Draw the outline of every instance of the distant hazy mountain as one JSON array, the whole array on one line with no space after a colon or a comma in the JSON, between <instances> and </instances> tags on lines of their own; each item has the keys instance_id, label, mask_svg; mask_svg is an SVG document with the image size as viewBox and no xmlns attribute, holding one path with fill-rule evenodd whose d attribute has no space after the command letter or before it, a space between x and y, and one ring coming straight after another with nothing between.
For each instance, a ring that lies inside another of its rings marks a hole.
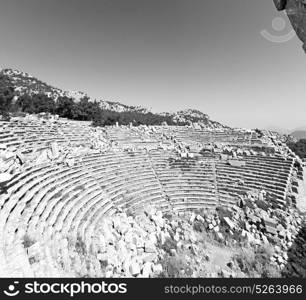
<instances>
[{"instance_id":1,"label":"distant hazy mountain","mask_svg":"<svg viewBox=\"0 0 306 300\"><path fill-rule=\"evenodd\" d=\"M269 126L265 128L267 130L279 133L280 134L289 134L290 132L290 130L283 128L275 126Z\"/></svg>"},{"instance_id":2,"label":"distant hazy mountain","mask_svg":"<svg viewBox=\"0 0 306 300\"><path fill-rule=\"evenodd\" d=\"M267 130L276 132L280 134L290 135L298 139L306 139L306 126L299 127L294 129L290 130L283 128L275 126L269 126L265 128Z\"/></svg>"},{"instance_id":3,"label":"distant hazy mountain","mask_svg":"<svg viewBox=\"0 0 306 300\"><path fill-rule=\"evenodd\" d=\"M306 126L300 126L302 127L293 128L295 129L291 130L291 132L300 131L306 131Z\"/></svg>"},{"instance_id":4,"label":"distant hazy mountain","mask_svg":"<svg viewBox=\"0 0 306 300\"><path fill-rule=\"evenodd\" d=\"M297 128L296 128L290 131L290 135L291 135L297 138L298 139L306 139L306 126L302 126Z\"/></svg>"},{"instance_id":5,"label":"distant hazy mountain","mask_svg":"<svg viewBox=\"0 0 306 300\"><path fill-rule=\"evenodd\" d=\"M306 139L306 130L297 130L290 133L290 134L298 139Z\"/></svg>"}]
</instances>

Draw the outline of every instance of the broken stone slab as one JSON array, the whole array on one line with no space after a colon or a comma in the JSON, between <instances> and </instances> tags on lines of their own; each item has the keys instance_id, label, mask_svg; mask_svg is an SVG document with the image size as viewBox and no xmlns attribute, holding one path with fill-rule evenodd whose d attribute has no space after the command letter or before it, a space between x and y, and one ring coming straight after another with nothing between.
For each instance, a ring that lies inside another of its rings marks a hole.
<instances>
[{"instance_id":1,"label":"broken stone slab","mask_svg":"<svg viewBox=\"0 0 306 300\"><path fill-rule=\"evenodd\" d=\"M41 251L41 247L39 242L36 242L36 243L27 248L27 251L29 258L36 257L40 255Z\"/></svg>"},{"instance_id":2,"label":"broken stone slab","mask_svg":"<svg viewBox=\"0 0 306 300\"><path fill-rule=\"evenodd\" d=\"M277 235L278 234L277 230L273 227L269 226L264 227L266 228L266 232L273 235Z\"/></svg>"},{"instance_id":3,"label":"broken stone slab","mask_svg":"<svg viewBox=\"0 0 306 300\"><path fill-rule=\"evenodd\" d=\"M157 238L158 232L154 233L155 232L151 233L150 232L148 239L148 241L154 245L154 247L157 242ZM160 232L162 232L161 230Z\"/></svg>"},{"instance_id":4,"label":"broken stone slab","mask_svg":"<svg viewBox=\"0 0 306 300\"><path fill-rule=\"evenodd\" d=\"M198 216L196 217L197 221L202 222L200 223L205 223L205 219L200 215L196 215Z\"/></svg>"},{"instance_id":5,"label":"broken stone slab","mask_svg":"<svg viewBox=\"0 0 306 300\"><path fill-rule=\"evenodd\" d=\"M197 216L193 213L190 218L189 221L191 224L195 221L196 217Z\"/></svg>"},{"instance_id":6,"label":"broken stone slab","mask_svg":"<svg viewBox=\"0 0 306 300\"><path fill-rule=\"evenodd\" d=\"M268 227L266 226L272 227L276 229L277 225L278 225L277 220L274 219L269 217L265 217L262 219L266 227Z\"/></svg>"},{"instance_id":7,"label":"broken stone slab","mask_svg":"<svg viewBox=\"0 0 306 300\"><path fill-rule=\"evenodd\" d=\"M147 278L151 277L149 276L152 275L152 268L153 264L150 262L145 262L142 268L142 273L143 277Z\"/></svg>"},{"instance_id":8,"label":"broken stone slab","mask_svg":"<svg viewBox=\"0 0 306 300\"><path fill-rule=\"evenodd\" d=\"M280 230L278 234L280 238L285 239L286 237L286 231L284 230L281 231Z\"/></svg>"},{"instance_id":9,"label":"broken stone slab","mask_svg":"<svg viewBox=\"0 0 306 300\"><path fill-rule=\"evenodd\" d=\"M210 223L208 226L208 229L211 230L214 228L213 224Z\"/></svg>"},{"instance_id":10,"label":"broken stone slab","mask_svg":"<svg viewBox=\"0 0 306 300\"><path fill-rule=\"evenodd\" d=\"M139 259L143 261L144 262L155 262L157 259L157 254L155 253L146 253L142 254L140 257L139 255Z\"/></svg>"},{"instance_id":11,"label":"broken stone slab","mask_svg":"<svg viewBox=\"0 0 306 300\"><path fill-rule=\"evenodd\" d=\"M75 165L75 161L74 158L67 158L69 159L65 159L67 160L65 161L68 167L73 167Z\"/></svg>"},{"instance_id":12,"label":"broken stone slab","mask_svg":"<svg viewBox=\"0 0 306 300\"><path fill-rule=\"evenodd\" d=\"M246 162L241 160L233 159L228 160L227 162L230 166L237 167L244 167L246 166Z\"/></svg>"},{"instance_id":13,"label":"broken stone slab","mask_svg":"<svg viewBox=\"0 0 306 300\"><path fill-rule=\"evenodd\" d=\"M232 272L228 271L224 269L222 269L220 273L220 275L224 278L232 278L233 277Z\"/></svg>"},{"instance_id":14,"label":"broken stone slab","mask_svg":"<svg viewBox=\"0 0 306 300\"><path fill-rule=\"evenodd\" d=\"M0 184L4 184L8 182L12 179L13 175L8 173L0 173Z\"/></svg>"},{"instance_id":15,"label":"broken stone slab","mask_svg":"<svg viewBox=\"0 0 306 300\"><path fill-rule=\"evenodd\" d=\"M36 158L35 162L38 166L38 164L42 164L47 161L49 161L48 152L47 150L43 150L43 152L42 150L37 158Z\"/></svg>"},{"instance_id":16,"label":"broken stone slab","mask_svg":"<svg viewBox=\"0 0 306 300\"><path fill-rule=\"evenodd\" d=\"M265 245L269 245L270 244L266 236L264 235L262 235L262 240L264 244Z\"/></svg>"},{"instance_id":17,"label":"broken stone slab","mask_svg":"<svg viewBox=\"0 0 306 300\"><path fill-rule=\"evenodd\" d=\"M163 268L161 264L155 264L157 265L153 265L152 269L153 269L154 274L159 274L163 272Z\"/></svg>"},{"instance_id":18,"label":"broken stone slab","mask_svg":"<svg viewBox=\"0 0 306 300\"><path fill-rule=\"evenodd\" d=\"M136 261L132 261L130 265L129 270L132 276L136 277L137 276L141 273L141 270L139 265Z\"/></svg>"},{"instance_id":19,"label":"broken stone slab","mask_svg":"<svg viewBox=\"0 0 306 300\"><path fill-rule=\"evenodd\" d=\"M219 232L220 229L219 226L217 226L213 228L213 231L218 232Z\"/></svg>"},{"instance_id":20,"label":"broken stone slab","mask_svg":"<svg viewBox=\"0 0 306 300\"><path fill-rule=\"evenodd\" d=\"M22 165L26 162L26 158L25 157L21 152L22 151L17 151L16 156L18 159L21 165Z\"/></svg>"},{"instance_id":21,"label":"broken stone slab","mask_svg":"<svg viewBox=\"0 0 306 300\"><path fill-rule=\"evenodd\" d=\"M254 215L250 215L248 216L252 223L256 224L261 222L261 219L258 217Z\"/></svg>"},{"instance_id":22,"label":"broken stone slab","mask_svg":"<svg viewBox=\"0 0 306 300\"><path fill-rule=\"evenodd\" d=\"M52 154L53 158L54 159L58 158L60 154L59 151L58 143L56 142L52 142L51 145Z\"/></svg>"},{"instance_id":23,"label":"broken stone slab","mask_svg":"<svg viewBox=\"0 0 306 300\"><path fill-rule=\"evenodd\" d=\"M235 227L234 221L233 223L229 218L230 217L224 217L223 219L227 225L228 225L231 230L233 230Z\"/></svg>"},{"instance_id":24,"label":"broken stone slab","mask_svg":"<svg viewBox=\"0 0 306 300\"><path fill-rule=\"evenodd\" d=\"M154 253L156 252L156 248L154 244L152 242L148 241L146 241L144 247L145 252L148 253Z\"/></svg>"},{"instance_id":25,"label":"broken stone slab","mask_svg":"<svg viewBox=\"0 0 306 300\"><path fill-rule=\"evenodd\" d=\"M17 161L15 161L15 158L11 158L13 159L4 160L6 161L0 160L0 172L8 172L10 168L12 168L13 165L17 163Z\"/></svg>"},{"instance_id":26,"label":"broken stone slab","mask_svg":"<svg viewBox=\"0 0 306 300\"><path fill-rule=\"evenodd\" d=\"M280 253L282 250L280 246L276 245L274 246L275 252Z\"/></svg>"},{"instance_id":27,"label":"broken stone slab","mask_svg":"<svg viewBox=\"0 0 306 300\"><path fill-rule=\"evenodd\" d=\"M156 225L157 226L161 228L163 228L165 224L165 220L163 219L161 215L155 215L157 216L152 216L152 218L154 222Z\"/></svg>"},{"instance_id":28,"label":"broken stone slab","mask_svg":"<svg viewBox=\"0 0 306 300\"><path fill-rule=\"evenodd\" d=\"M161 231L158 236L159 238L160 243L163 245L166 241L166 235L164 231Z\"/></svg>"},{"instance_id":29,"label":"broken stone slab","mask_svg":"<svg viewBox=\"0 0 306 300\"><path fill-rule=\"evenodd\" d=\"M255 241L255 239L252 234L247 231L244 230L243 229L241 234L243 238L244 236L249 243L254 243Z\"/></svg>"},{"instance_id":30,"label":"broken stone slab","mask_svg":"<svg viewBox=\"0 0 306 300\"><path fill-rule=\"evenodd\" d=\"M152 217L152 216L156 215L157 210L156 209L156 208L152 206L147 206L149 207L146 207L144 211L145 213L148 217Z\"/></svg>"},{"instance_id":31,"label":"broken stone slab","mask_svg":"<svg viewBox=\"0 0 306 300\"><path fill-rule=\"evenodd\" d=\"M98 253L97 255L97 259L102 262L108 261L108 257L107 253Z\"/></svg>"},{"instance_id":32,"label":"broken stone slab","mask_svg":"<svg viewBox=\"0 0 306 300\"><path fill-rule=\"evenodd\" d=\"M225 240L224 239L224 237L222 233L220 232L216 232L217 238L221 241Z\"/></svg>"}]
</instances>

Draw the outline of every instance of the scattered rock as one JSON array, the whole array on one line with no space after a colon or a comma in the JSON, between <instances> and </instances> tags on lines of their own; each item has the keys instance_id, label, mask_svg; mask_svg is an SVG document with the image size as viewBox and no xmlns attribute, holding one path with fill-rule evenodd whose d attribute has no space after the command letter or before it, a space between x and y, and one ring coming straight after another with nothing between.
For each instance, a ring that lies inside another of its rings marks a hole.
<instances>
[{"instance_id":1,"label":"scattered rock","mask_svg":"<svg viewBox=\"0 0 306 300\"><path fill-rule=\"evenodd\" d=\"M143 277L147 278L151 276L150 275L152 274L152 265L154 265L150 262L145 262L142 268L142 273Z\"/></svg>"},{"instance_id":2,"label":"scattered rock","mask_svg":"<svg viewBox=\"0 0 306 300\"><path fill-rule=\"evenodd\" d=\"M235 227L234 221L233 223L229 218L230 217L224 217L223 219L227 225L228 225L231 230L233 230Z\"/></svg>"},{"instance_id":3,"label":"scattered rock","mask_svg":"<svg viewBox=\"0 0 306 300\"><path fill-rule=\"evenodd\" d=\"M140 274L141 271L140 268L139 264L137 262L133 261L130 266L129 270L130 270L131 275L135 277Z\"/></svg>"}]
</instances>

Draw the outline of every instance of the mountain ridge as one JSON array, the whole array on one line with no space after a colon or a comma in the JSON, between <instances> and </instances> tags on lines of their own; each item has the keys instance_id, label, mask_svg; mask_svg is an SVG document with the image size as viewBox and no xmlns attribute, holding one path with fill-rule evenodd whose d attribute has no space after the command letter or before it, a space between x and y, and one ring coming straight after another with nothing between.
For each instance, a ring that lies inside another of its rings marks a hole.
<instances>
[{"instance_id":1,"label":"mountain ridge","mask_svg":"<svg viewBox=\"0 0 306 300\"><path fill-rule=\"evenodd\" d=\"M0 71L0 76L5 76L8 80L14 89L17 100L20 96L27 95L32 95L43 94L55 101L59 98L62 97L72 98L75 102L79 102L82 98L86 98L91 102L96 101L102 109L121 113L124 112L134 112L146 114L149 113L153 113L148 109L141 106L131 106L118 102L109 101L93 99L86 93L79 91L67 91L50 85L30 74L19 70L9 68L5 68ZM207 114L195 109L186 109L184 110L180 110L176 112L167 112L155 113L155 115L171 117L174 122L179 124L186 123L190 124L193 123L199 123L199 126L212 129L227 128L231 128L216 121L211 120Z\"/></svg>"}]
</instances>

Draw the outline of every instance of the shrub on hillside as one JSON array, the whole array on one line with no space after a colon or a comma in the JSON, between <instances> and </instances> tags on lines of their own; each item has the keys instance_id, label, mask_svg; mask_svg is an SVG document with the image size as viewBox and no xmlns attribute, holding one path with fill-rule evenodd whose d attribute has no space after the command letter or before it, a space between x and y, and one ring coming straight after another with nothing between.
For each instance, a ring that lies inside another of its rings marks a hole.
<instances>
[{"instance_id":1,"label":"shrub on hillside","mask_svg":"<svg viewBox=\"0 0 306 300\"><path fill-rule=\"evenodd\" d=\"M44 112L54 114L56 110L56 105L54 100L50 98L43 94L38 94L36 95L31 95L33 96L26 95L20 96L16 102L15 107L16 107L18 111L27 113L32 114L36 114Z\"/></svg>"},{"instance_id":2,"label":"shrub on hillside","mask_svg":"<svg viewBox=\"0 0 306 300\"><path fill-rule=\"evenodd\" d=\"M294 152L301 158L306 158L306 139L302 139L295 143L294 142L290 142L287 144L290 149Z\"/></svg>"},{"instance_id":3,"label":"shrub on hillside","mask_svg":"<svg viewBox=\"0 0 306 300\"><path fill-rule=\"evenodd\" d=\"M271 264L270 258L273 254L270 248L266 247L260 247L258 248L241 248L238 254L234 256L234 260L237 264L241 271L245 273L249 277L280 277L280 272L275 266Z\"/></svg>"},{"instance_id":4,"label":"shrub on hillside","mask_svg":"<svg viewBox=\"0 0 306 300\"><path fill-rule=\"evenodd\" d=\"M86 250L86 245L85 243L79 235L77 238L77 240L75 244L75 248L78 254L85 255L87 251Z\"/></svg>"},{"instance_id":5,"label":"shrub on hillside","mask_svg":"<svg viewBox=\"0 0 306 300\"><path fill-rule=\"evenodd\" d=\"M24 247L24 248L28 248L32 246L32 245L36 243L36 241L30 237L30 236L26 234L27 235L24 235L22 243Z\"/></svg>"},{"instance_id":6,"label":"shrub on hillside","mask_svg":"<svg viewBox=\"0 0 306 300\"><path fill-rule=\"evenodd\" d=\"M13 110L13 106L14 90L9 84L8 78L5 77L7 76L0 76L0 116L7 117L8 117L9 112Z\"/></svg>"},{"instance_id":7,"label":"shrub on hillside","mask_svg":"<svg viewBox=\"0 0 306 300\"><path fill-rule=\"evenodd\" d=\"M171 254L171 250L174 249L172 250L177 250L177 243L171 238L167 238L164 243L159 245L159 248L165 251L166 253Z\"/></svg>"},{"instance_id":8,"label":"shrub on hillside","mask_svg":"<svg viewBox=\"0 0 306 300\"><path fill-rule=\"evenodd\" d=\"M190 277L193 273L192 269L189 267L186 261L183 257L177 256L172 256L166 255L163 259L159 261L163 268L163 272L159 274L160 279L161 278L173 278L186 277Z\"/></svg>"}]
</instances>

